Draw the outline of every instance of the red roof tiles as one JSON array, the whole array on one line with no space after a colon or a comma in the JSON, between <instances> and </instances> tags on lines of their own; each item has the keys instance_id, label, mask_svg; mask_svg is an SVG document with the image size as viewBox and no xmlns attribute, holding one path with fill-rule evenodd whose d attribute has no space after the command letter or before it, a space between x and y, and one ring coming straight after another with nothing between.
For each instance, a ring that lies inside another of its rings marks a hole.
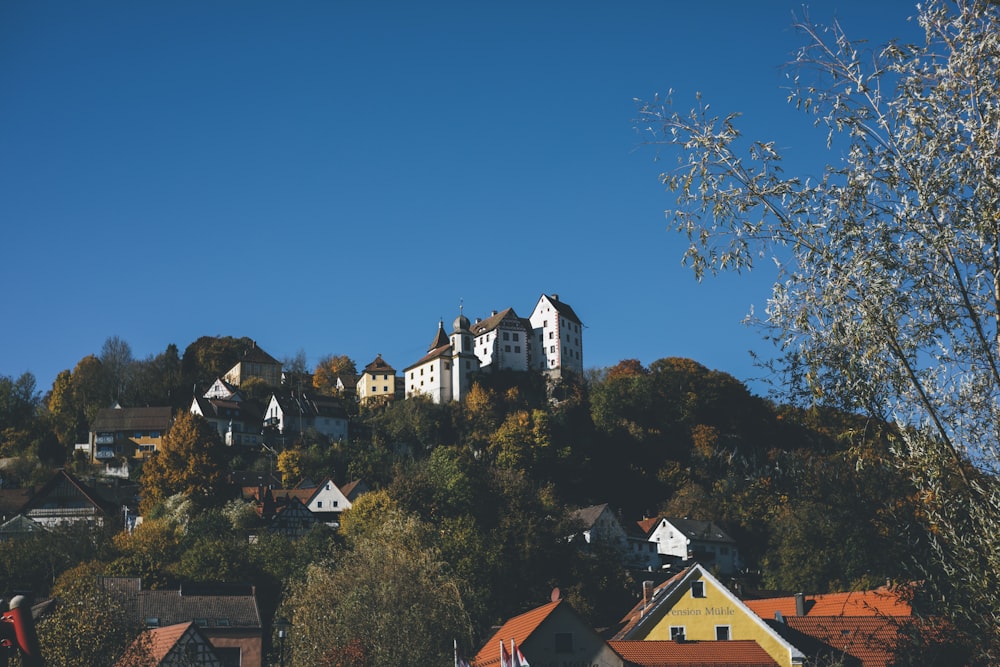
<instances>
[{"instance_id":1,"label":"red roof tiles","mask_svg":"<svg viewBox=\"0 0 1000 667\"><path fill-rule=\"evenodd\" d=\"M624 659L641 667L690 667L701 666L724 667L777 667L777 663L754 640L683 642L660 640L648 640L646 641L610 641L609 645Z\"/></svg>"}]
</instances>

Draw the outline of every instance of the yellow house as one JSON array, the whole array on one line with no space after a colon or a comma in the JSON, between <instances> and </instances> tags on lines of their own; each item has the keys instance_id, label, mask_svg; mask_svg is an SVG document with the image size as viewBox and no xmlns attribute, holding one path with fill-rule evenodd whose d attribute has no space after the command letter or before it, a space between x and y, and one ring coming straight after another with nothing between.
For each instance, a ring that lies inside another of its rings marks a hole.
<instances>
[{"instance_id":1,"label":"yellow house","mask_svg":"<svg viewBox=\"0 0 1000 667\"><path fill-rule=\"evenodd\" d=\"M782 667L803 665L805 657L801 651L783 638L706 570L696 563L655 588L650 584L644 586L643 600L623 619L624 625L613 639L620 640L726 641L739 640L753 640Z\"/></svg>"},{"instance_id":2,"label":"yellow house","mask_svg":"<svg viewBox=\"0 0 1000 667\"><path fill-rule=\"evenodd\" d=\"M359 378L356 387L356 393L359 401L363 404L377 403L392 400L396 397L396 387L397 377L394 369L378 354L375 360L366 366Z\"/></svg>"}]
</instances>

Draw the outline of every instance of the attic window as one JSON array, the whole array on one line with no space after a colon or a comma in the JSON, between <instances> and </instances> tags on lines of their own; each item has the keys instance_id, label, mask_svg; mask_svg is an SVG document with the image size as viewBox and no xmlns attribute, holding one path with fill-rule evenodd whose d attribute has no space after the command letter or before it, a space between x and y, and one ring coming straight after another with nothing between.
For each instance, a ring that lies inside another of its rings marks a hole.
<instances>
[{"instance_id":1,"label":"attic window","mask_svg":"<svg viewBox=\"0 0 1000 667\"><path fill-rule=\"evenodd\" d=\"M148 627L159 627L160 623L160 619L157 617L145 617L145 625Z\"/></svg>"},{"instance_id":2,"label":"attic window","mask_svg":"<svg viewBox=\"0 0 1000 667\"><path fill-rule=\"evenodd\" d=\"M207 627L208 623L207 618L194 618L193 621L198 627Z\"/></svg>"},{"instance_id":3,"label":"attic window","mask_svg":"<svg viewBox=\"0 0 1000 667\"><path fill-rule=\"evenodd\" d=\"M229 618L216 618L216 627L229 627L231 624Z\"/></svg>"},{"instance_id":4,"label":"attic window","mask_svg":"<svg viewBox=\"0 0 1000 667\"><path fill-rule=\"evenodd\" d=\"M691 589L692 597L697 598L706 598L705 590L705 586L704 581L699 580L691 583Z\"/></svg>"}]
</instances>

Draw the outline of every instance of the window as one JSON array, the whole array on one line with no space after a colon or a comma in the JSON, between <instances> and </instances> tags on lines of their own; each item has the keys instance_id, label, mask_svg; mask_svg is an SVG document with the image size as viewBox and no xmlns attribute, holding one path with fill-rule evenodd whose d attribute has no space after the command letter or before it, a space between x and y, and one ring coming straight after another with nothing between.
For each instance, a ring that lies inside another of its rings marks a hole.
<instances>
[{"instance_id":1,"label":"window","mask_svg":"<svg viewBox=\"0 0 1000 667\"><path fill-rule=\"evenodd\" d=\"M383 387L383 392L388 392L388 387L386 386Z\"/></svg>"},{"instance_id":2,"label":"window","mask_svg":"<svg viewBox=\"0 0 1000 667\"><path fill-rule=\"evenodd\" d=\"M550 346L550 353L555 353L556 350L554 345L552 346Z\"/></svg>"},{"instance_id":3,"label":"window","mask_svg":"<svg viewBox=\"0 0 1000 667\"><path fill-rule=\"evenodd\" d=\"M719 626L715 626L716 641L729 641L731 637L731 631L730 626L726 625Z\"/></svg>"},{"instance_id":4,"label":"window","mask_svg":"<svg viewBox=\"0 0 1000 667\"><path fill-rule=\"evenodd\" d=\"M670 639L674 641L684 641L686 635L684 626L670 626Z\"/></svg>"},{"instance_id":5,"label":"window","mask_svg":"<svg viewBox=\"0 0 1000 667\"><path fill-rule=\"evenodd\" d=\"M706 598L705 590L705 586L704 581L696 581L691 583L691 589L692 597L699 598Z\"/></svg>"},{"instance_id":6,"label":"window","mask_svg":"<svg viewBox=\"0 0 1000 667\"><path fill-rule=\"evenodd\" d=\"M521 347L519 346L515 346L514 349L515 353L520 353L521 351Z\"/></svg>"},{"instance_id":7,"label":"window","mask_svg":"<svg viewBox=\"0 0 1000 667\"><path fill-rule=\"evenodd\" d=\"M193 621L198 627L207 627L208 623L207 618L194 618Z\"/></svg>"},{"instance_id":8,"label":"window","mask_svg":"<svg viewBox=\"0 0 1000 667\"><path fill-rule=\"evenodd\" d=\"M549 339L553 339L554 337L554 332L550 331L549 334Z\"/></svg>"},{"instance_id":9,"label":"window","mask_svg":"<svg viewBox=\"0 0 1000 667\"><path fill-rule=\"evenodd\" d=\"M515 333L517 332L513 333L513 341L518 342L519 340L519 333Z\"/></svg>"},{"instance_id":10,"label":"window","mask_svg":"<svg viewBox=\"0 0 1000 667\"><path fill-rule=\"evenodd\" d=\"M511 351L511 347L510 345L506 345L505 348L505 352L510 353Z\"/></svg>"},{"instance_id":11,"label":"window","mask_svg":"<svg viewBox=\"0 0 1000 667\"><path fill-rule=\"evenodd\" d=\"M332 507L336 508L339 504L339 501L335 500L332 503Z\"/></svg>"},{"instance_id":12,"label":"window","mask_svg":"<svg viewBox=\"0 0 1000 667\"><path fill-rule=\"evenodd\" d=\"M510 339L510 336L508 332L503 332L503 340L506 341Z\"/></svg>"},{"instance_id":13,"label":"window","mask_svg":"<svg viewBox=\"0 0 1000 667\"><path fill-rule=\"evenodd\" d=\"M150 438L160 438L161 436L159 431L152 431L148 434Z\"/></svg>"},{"instance_id":14,"label":"window","mask_svg":"<svg viewBox=\"0 0 1000 667\"><path fill-rule=\"evenodd\" d=\"M318 509L322 509L323 505L323 501L318 501L317 503L317 507Z\"/></svg>"},{"instance_id":15,"label":"window","mask_svg":"<svg viewBox=\"0 0 1000 667\"><path fill-rule=\"evenodd\" d=\"M573 653L573 638L571 633L556 633L554 639L555 640L554 649L556 653Z\"/></svg>"}]
</instances>

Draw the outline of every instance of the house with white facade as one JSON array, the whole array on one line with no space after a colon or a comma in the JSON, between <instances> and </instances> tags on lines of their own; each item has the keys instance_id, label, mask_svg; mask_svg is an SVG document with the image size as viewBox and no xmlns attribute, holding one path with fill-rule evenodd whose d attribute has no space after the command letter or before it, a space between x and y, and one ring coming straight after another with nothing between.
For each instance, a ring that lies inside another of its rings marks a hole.
<instances>
[{"instance_id":1,"label":"house with white facade","mask_svg":"<svg viewBox=\"0 0 1000 667\"><path fill-rule=\"evenodd\" d=\"M347 440L349 425L349 416L339 400L311 393L286 390L273 393L268 402L264 417L264 427L275 429L282 435L300 434L309 429L315 430L333 440Z\"/></svg>"},{"instance_id":2,"label":"house with white facade","mask_svg":"<svg viewBox=\"0 0 1000 667\"><path fill-rule=\"evenodd\" d=\"M473 324L461 313L454 321L451 335L447 334L442 320L426 355L403 371L405 398L424 396L437 403L461 400L469 392L474 374L501 371L535 371L559 378L564 371L583 374L582 323L572 308L559 300L559 296L542 294L530 318L520 318L512 307L499 312L494 310L488 318L476 320ZM359 381L359 396L364 394Z\"/></svg>"},{"instance_id":3,"label":"house with white facade","mask_svg":"<svg viewBox=\"0 0 1000 667\"><path fill-rule=\"evenodd\" d=\"M477 319L471 328L474 338L474 350L483 371L503 370L528 371L531 356L532 328L529 320L518 317L513 308L508 308L501 312L493 311L491 316L483 320Z\"/></svg>"},{"instance_id":4,"label":"house with white facade","mask_svg":"<svg viewBox=\"0 0 1000 667\"><path fill-rule=\"evenodd\" d=\"M216 428L221 440L229 446L241 446L256 447L262 443L262 416L259 403L252 401L247 402L236 388L220 378L202 395L193 397L190 412L203 417Z\"/></svg>"},{"instance_id":5,"label":"house with white facade","mask_svg":"<svg viewBox=\"0 0 1000 667\"><path fill-rule=\"evenodd\" d=\"M560 300L558 294L547 295L542 294L529 317L534 336L531 361L533 369L558 376L566 370L579 374L583 374L583 360L582 323L572 307Z\"/></svg>"},{"instance_id":6,"label":"house with white facade","mask_svg":"<svg viewBox=\"0 0 1000 667\"><path fill-rule=\"evenodd\" d=\"M404 370L405 397L426 396L436 403L442 403L463 400L471 387L473 375L480 370L480 361L474 351L473 335L468 318L461 314L453 321L453 329L450 336L445 334L443 322L439 322L437 333L424 357Z\"/></svg>"},{"instance_id":7,"label":"house with white facade","mask_svg":"<svg viewBox=\"0 0 1000 667\"><path fill-rule=\"evenodd\" d=\"M638 522L639 527L648 541L656 544L658 553L667 561L679 562L696 561L708 566L716 568L719 573L726 575L737 573L742 566L736 541L713 522L680 518L652 517Z\"/></svg>"}]
</instances>

